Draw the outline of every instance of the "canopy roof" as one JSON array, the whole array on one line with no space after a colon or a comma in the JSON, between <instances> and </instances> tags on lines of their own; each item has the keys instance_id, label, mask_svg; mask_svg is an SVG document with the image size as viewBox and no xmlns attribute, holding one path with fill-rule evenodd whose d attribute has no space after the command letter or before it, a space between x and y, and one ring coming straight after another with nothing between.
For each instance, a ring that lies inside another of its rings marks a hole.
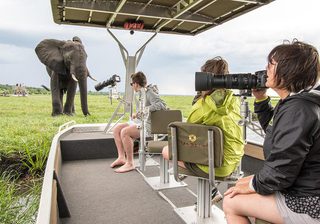
<instances>
[{"instance_id":1,"label":"canopy roof","mask_svg":"<svg viewBox=\"0 0 320 224\"><path fill-rule=\"evenodd\" d=\"M143 21L143 31L170 33L189 35L195 35L248 12L273 1L274 0L51 0L54 22L60 24L64 24L90 26L106 28L124 29L125 23L129 21Z\"/></svg>"}]
</instances>

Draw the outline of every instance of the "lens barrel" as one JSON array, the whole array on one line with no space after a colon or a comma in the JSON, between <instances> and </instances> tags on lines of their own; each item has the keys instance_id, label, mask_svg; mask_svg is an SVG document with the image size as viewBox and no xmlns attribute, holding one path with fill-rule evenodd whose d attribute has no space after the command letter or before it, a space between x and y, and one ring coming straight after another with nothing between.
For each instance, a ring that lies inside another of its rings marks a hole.
<instances>
[{"instance_id":1,"label":"lens barrel","mask_svg":"<svg viewBox=\"0 0 320 224\"><path fill-rule=\"evenodd\" d=\"M102 82L99 83L94 86L96 90L96 91L100 91L101 90L105 87L107 86L106 83L106 81Z\"/></svg>"},{"instance_id":2,"label":"lens barrel","mask_svg":"<svg viewBox=\"0 0 320 224\"><path fill-rule=\"evenodd\" d=\"M104 88L110 85L112 86L112 87L116 85L117 82L120 82L120 76L119 76L115 74L116 75L114 75L110 78L104 81L99 83L94 86L97 92L98 91L99 91Z\"/></svg>"},{"instance_id":3,"label":"lens barrel","mask_svg":"<svg viewBox=\"0 0 320 224\"><path fill-rule=\"evenodd\" d=\"M196 72L195 75L195 91L203 91L221 88L232 89L248 89L265 88L266 78L266 71L262 70L255 73L256 74L246 73L235 74L219 75L213 75L212 73Z\"/></svg>"}]
</instances>

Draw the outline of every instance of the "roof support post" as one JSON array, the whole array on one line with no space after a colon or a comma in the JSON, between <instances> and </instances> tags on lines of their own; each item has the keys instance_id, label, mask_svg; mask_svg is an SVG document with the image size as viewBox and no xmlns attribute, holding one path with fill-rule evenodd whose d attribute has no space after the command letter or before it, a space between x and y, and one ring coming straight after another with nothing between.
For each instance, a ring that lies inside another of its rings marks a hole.
<instances>
[{"instance_id":1,"label":"roof support post","mask_svg":"<svg viewBox=\"0 0 320 224\"><path fill-rule=\"evenodd\" d=\"M145 49L147 45L157 34L157 32L153 35L142 45L140 49L137 50L134 56L130 56L127 50L124 46L114 34L107 27L107 30L112 37L118 44L126 70L125 87L125 93L123 98L120 103L125 105L124 106L124 113L119 115L121 115L121 118L115 123L117 123L123 118L126 113L130 113L130 117L132 115L133 103L132 105L133 99L133 91L130 84L131 80L131 74L135 73L137 65L139 64L140 60ZM114 118L118 115L118 111L121 107L119 105L114 112L105 130L106 132L110 130L110 125Z\"/></svg>"}]
</instances>

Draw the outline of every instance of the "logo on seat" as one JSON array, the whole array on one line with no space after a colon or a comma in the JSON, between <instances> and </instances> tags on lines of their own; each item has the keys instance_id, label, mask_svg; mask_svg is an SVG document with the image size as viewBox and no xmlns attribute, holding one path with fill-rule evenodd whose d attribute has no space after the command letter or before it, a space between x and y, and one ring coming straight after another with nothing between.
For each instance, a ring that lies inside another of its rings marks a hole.
<instances>
[{"instance_id":1,"label":"logo on seat","mask_svg":"<svg viewBox=\"0 0 320 224\"><path fill-rule=\"evenodd\" d=\"M189 141L194 142L198 139L197 138L194 134L190 134L189 137Z\"/></svg>"}]
</instances>

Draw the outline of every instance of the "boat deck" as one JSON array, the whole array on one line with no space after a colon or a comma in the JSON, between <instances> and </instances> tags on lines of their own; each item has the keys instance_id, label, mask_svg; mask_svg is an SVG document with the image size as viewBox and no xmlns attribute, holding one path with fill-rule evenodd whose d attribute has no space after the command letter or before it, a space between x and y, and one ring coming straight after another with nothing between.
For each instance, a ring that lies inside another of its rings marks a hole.
<instances>
[{"instance_id":1,"label":"boat deck","mask_svg":"<svg viewBox=\"0 0 320 224\"><path fill-rule=\"evenodd\" d=\"M50 221L50 223L71 224L93 223L97 224L114 223L128 223L132 224L139 223L194 223L184 220L180 217L181 213L192 213L189 209L193 210L194 205L197 200L197 195L198 178L190 176L183 181L188 185L183 187L159 190L153 190L145 178L159 176L160 170L159 166L146 166L144 173L138 169L125 173L116 173L110 166L117 156L116 148L112 136L101 132L82 133L78 132L78 128L70 128L53 140L47 166L41 200L40 210L37 223L47 223L48 217L54 218L60 216L57 221ZM213 206L213 216L219 217L218 223L225 223L219 221L224 215L221 209L222 201ZM244 156L243 167L249 164L254 164L253 158ZM222 183L218 186L219 192L224 193L227 188L227 183ZM152 161L159 162L159 156L153 155L152 158L147 158L147 162ZM52 178L57 180L57 193L52 181ZM211 220L201 220L195 223L206 223ZM176 209L190 206L188 210ZM138 166L138 155L135 155L136 163ZM64 218L69 211L71 217ZM102 129L98 126L92 128ZM56 198L59 204L55 203Z\"/></svg>"},{"instance_id":2,"label":"boat deck","mask_svg":"<svg viewBox=\"0 0 320 224\"><path fill-rule=\"evenodd\" d=\"M97 223L157 223L184 223L175 213L172 206L166 201L144 181L144 177L136 170L128 173L119 174L109 167L114 158L108 159L68 161L62 164L62 186L72 218L66 218L62 219L62 223L66 224ZM183 188L160 191L165 195L178 207L190 206L195 203L196 199L188 189ZM151 175L159 172L158 167L147 167L146 175ZM189 185L196 185L196 180L190 180L195 178L193 178L189 178Z\"/></svg>"}]
</instances>

